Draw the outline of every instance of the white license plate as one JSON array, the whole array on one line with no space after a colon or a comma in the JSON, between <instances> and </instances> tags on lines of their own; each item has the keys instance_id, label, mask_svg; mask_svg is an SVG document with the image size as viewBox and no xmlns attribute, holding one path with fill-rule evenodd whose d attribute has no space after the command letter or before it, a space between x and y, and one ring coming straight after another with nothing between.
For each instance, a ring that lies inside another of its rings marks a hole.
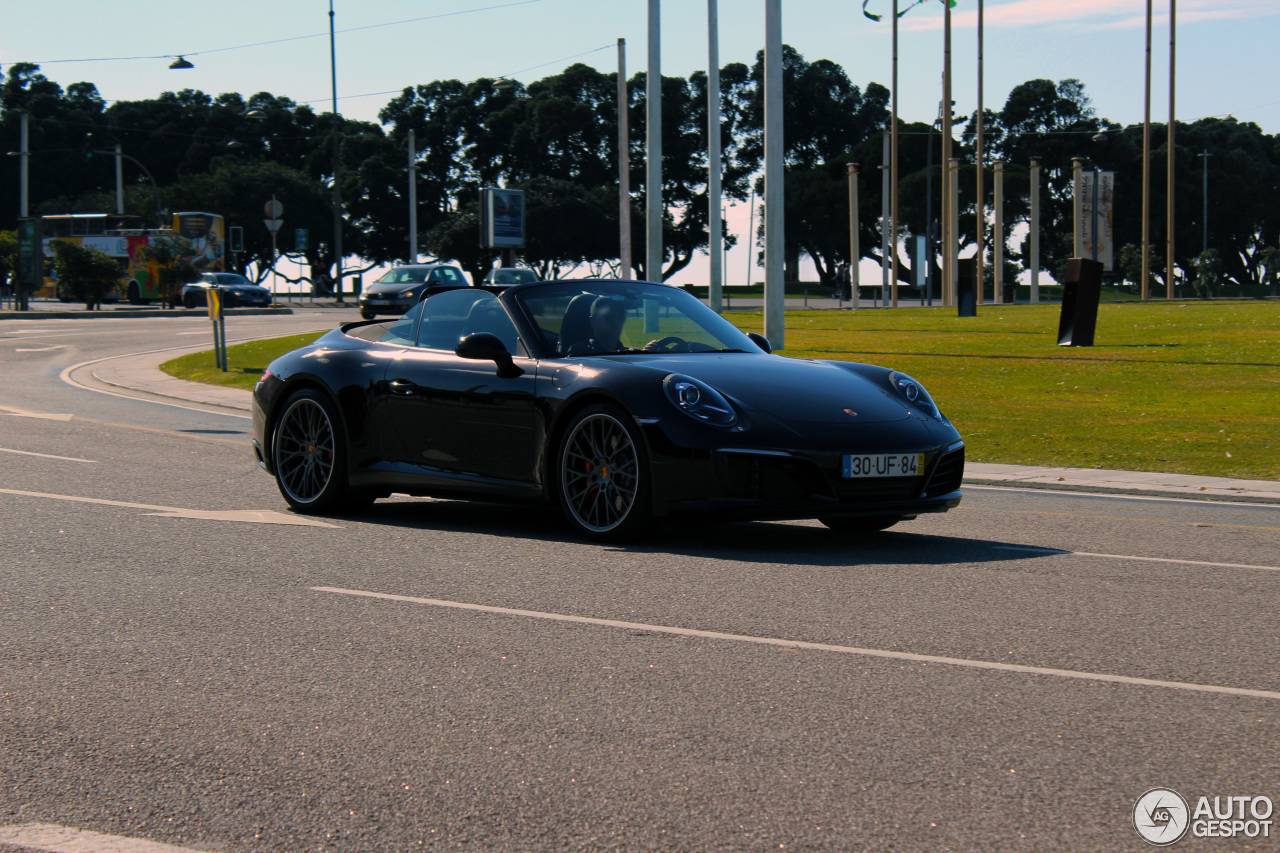
<instances>
[{"instance_id":1,"label":"white license plate","mask_svg":"<svg viewBox=\"0 0 1280 853\"><path fill-rule=\"evenodd\" d=\"M843 456L842 474L843 478L899 477L919 476L924 464L924 453L914 454L870 454L856 455L852 454Z\"/></svg>"}]
</instances>

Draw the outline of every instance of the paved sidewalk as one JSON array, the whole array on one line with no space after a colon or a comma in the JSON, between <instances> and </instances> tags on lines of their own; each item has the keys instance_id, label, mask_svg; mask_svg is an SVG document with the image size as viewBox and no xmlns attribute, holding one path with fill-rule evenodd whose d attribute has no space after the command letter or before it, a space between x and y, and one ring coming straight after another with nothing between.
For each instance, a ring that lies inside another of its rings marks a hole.
<instances>
[{"instance_id":1,"label":"paved sidewalk","mask_svg":"<svg viewBox=\"0 0 1280 853\"><path fill-rule=\"evenodd\" d=\"M1274 502L1280 503L1280 482L1176 474L1089 469L1044 467L968 462L965 471L965 483L976 484L1141 494ZM122 358L111 359L81 369L91 371L94 379L123 391L246 412L250 411L250 392L175 379L158 369L161 363L186 353L206 349L207 345Z\"/></svg>"}]
</instances>

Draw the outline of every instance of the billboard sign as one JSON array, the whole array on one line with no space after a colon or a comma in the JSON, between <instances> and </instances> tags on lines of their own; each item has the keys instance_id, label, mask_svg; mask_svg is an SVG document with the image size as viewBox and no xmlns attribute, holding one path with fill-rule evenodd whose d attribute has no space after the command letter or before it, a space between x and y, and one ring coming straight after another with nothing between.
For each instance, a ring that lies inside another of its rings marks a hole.
<instances>
[{"instance_id":1,"label":"billboard sign","mask_svg":"<svg viewBox=\"0 0 1280 853\"><path fill-rule=\"evenodd\" d=\"M525 211L523 190L511 189L487 188L482 190L481 201L481 247L486 248L523 248L525 244Z\"/></svg>"}]
</instances>

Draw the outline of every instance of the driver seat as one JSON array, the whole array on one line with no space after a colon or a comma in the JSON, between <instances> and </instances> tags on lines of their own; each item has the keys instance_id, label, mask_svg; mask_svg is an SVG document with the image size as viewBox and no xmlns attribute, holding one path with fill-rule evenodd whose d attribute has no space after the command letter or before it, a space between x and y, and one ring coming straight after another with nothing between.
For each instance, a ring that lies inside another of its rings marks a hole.
<instances>
[{"instance_id":1,"label":"driver seat","mask_svg":"<svg viewBox=\"0 0 1280 853\"><path fill-rule=\"evenodd\" d=\"M592 306L597 296L590 293L581 293L573 298L567 307L561 323L559 339L559 351L562 356L567 356L573 346L586 342L591 337L590 316Z\"/></svg>"}]
</instances>

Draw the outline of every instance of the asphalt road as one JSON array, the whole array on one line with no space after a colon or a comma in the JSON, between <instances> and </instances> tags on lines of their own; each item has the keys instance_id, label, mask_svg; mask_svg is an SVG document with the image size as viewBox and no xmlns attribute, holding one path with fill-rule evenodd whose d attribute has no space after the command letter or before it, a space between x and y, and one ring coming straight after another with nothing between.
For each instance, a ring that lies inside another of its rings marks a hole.
<instances>
[{"instance_id":1,"label":"asphalt road","mask_svg":"<svg viewBox=\"0 0 1280 853\"><path fill-rule=\"evenodd\" d=\"M970 487L961 509L851 542L808 522L673 530L638 547L599 547L574 540L552 512L443 501L390 499L362 515L316 524L288 513L272 482L252 463L246 419L99 394L58 380L65 367L98 357L202 343L206 320L0 321L0 839L35 844L5 827L46 824L209 851L601 850L742 851L1144 850L1131 811L1143 791L1165 785L1186 796L1280 796L1280 614L1280 507ZM332 311L236 320L230 339L331 326ZM1185 838L1178 850L1276 850L1269 839Z\"/></svg>"}]
</instances>

